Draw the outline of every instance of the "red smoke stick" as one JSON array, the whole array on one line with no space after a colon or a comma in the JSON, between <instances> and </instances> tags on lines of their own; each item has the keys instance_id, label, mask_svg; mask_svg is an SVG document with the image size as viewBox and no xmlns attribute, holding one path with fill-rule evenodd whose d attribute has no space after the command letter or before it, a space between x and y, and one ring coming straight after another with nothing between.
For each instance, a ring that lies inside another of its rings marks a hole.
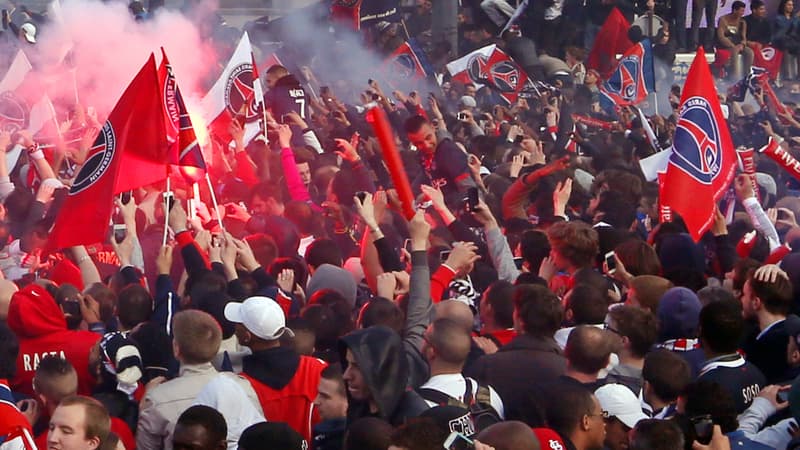
<instances>
[{"instance_id":1,"label":"red smoke stick","mask_svg":"<svg viewBox=\"0 0 800 450\"><path fill-rule=\"evenodd\" d=\"M756 170L754 158L754 148L749 148L741 150L736 150L741 164L742 171L749 176L756 198L760 200L759 188L756 179Z\"/></svg>"},{"instance_id":2,"label":"red smoke stick","mask_svg":"<svg viewBox=\"0 0 800 450\"><path fill-rule=\"evenodd\" d=\"M800 181L800 163L789 153L785 150L774 140L770 137L768 144L760 149L759 152L768 156L781 166L794 177Z\"/></svg>"},{"instance_id":3,"label":"red smoke stick","mask_svg":"<svg viewBox=\"0 0 800 450\"><path fill-rule=\"evenodd\" d=\"M403 213L407 220L411 220L415 214L414 207L414 198L408 178L401 158L395 144L393 133L385 113L381 107L373 107L366 113L366 119L372 126L380 145L385 162L402 205Z\"/></svg>"}]
</instances>

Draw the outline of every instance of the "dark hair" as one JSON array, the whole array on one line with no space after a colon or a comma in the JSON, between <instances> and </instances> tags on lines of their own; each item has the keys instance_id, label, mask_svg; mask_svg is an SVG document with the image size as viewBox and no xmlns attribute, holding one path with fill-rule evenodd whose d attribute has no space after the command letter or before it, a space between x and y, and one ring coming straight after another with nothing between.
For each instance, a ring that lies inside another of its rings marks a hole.
<instances>
[{"instance_id":1,"label":"dark hair","mask_svg":"<svg viewBox=\"0 0 800 450\"><path fill-rule=\"evenodd\" d=\"M341 250L339 246L334 240L326 238L320 238L315 240L308 246L305 255L308 266L317 268L323 264L330 264L339 267L343 265L343 258Z\"/></svg>"},{"instance_id":2,"label":"dark hair","mask_svg":"<svg viewBox=\"0 0 800 450\"><path fill-rule=\"evenodd\" d=\"M645 358L642 374L642 379L648 382L657 396L662 400L666 402L672 402L676 400L678 396L682 394L686 387L692 379L691 369L687 361L671 351L664 349L657 349L647 354Z\"/></svg>"},{"instance_id":3,"label":"dark hair","mask_svg":"<svg viewBox=\"0 0 800 450\"><path fill-rule=\"evenodd\" d=\"M644 358L647 353L656 342L658 330L656 317L650 311L643 309L627 305L622 305L609 311L609 316L616 326L618 332L629 339L631 347L631 351L636 357Z\"/></svg>"},{"instance_id":4,"label":"dark hair","mask_svg":"<svg viewBox=\"0 0 800 450\"><path fill-rule=\"evenodd\" d=\"M751 0L750 5L751 11L763 6L765 6L765 2L761 0Z\"/></svg>"},{"instance_id":5,"label":"dark hair","mask_svg":"<svg viewBox=\"0 0 800 450\"><path fill-rule=\"evenodd\" d=\"M744 330L744 321L740 304L733 302L720 301L711 303L702 308L699 318L700 338L704 347L717 354L727 354L736 352Z\"/></svg>"},{"instance_id":6,"label":"dark hair","mask_svg":"<svg viewBox=\"0 0 800 450\"><path fill-rule=\"evenodd\" d=\"M530 272L538 273L542 261L549 256L550 250L550 244L546 234L539 230L526 230L521 234L520 245L520 253L522 257L528 264Z\"/></svg>"},{"instance_id":7,"label":"dark hair","mask_svg":"<svg viewBox=\"0 0 800 450\"><path fill-rule=\"evenodd\" d=\"M711 303L719 301L728 301L733 302L738 301L734 296L732 292L720 286L707 286L697 292L697 296L702 305L704 306Z\"/></svg>"},{"instance_id":8,"label":"dark hair","mask_svg":"<svg viewBox=\"0 0 800 450\"><path fill-rule=\"evenodd\" d=\"M594 404L592 397L592 392L587 388L570 381L559 381L555 383L551 392L557 393L557 395L551 395L548 399L548 406L546 413L548 427L551 428L563 436L569 437L576 429L582 421L584 416L591 414Z\"/></svg>"},{"instance_id":9,"label":"dark hair","mask_svg":"<svg viewBox=\"0 0 800 450\"><path fill-rule=\"evenodd\" d=\"M153 308L153 299L149 292L142 286L138 284L130 284L124 288L119 292L117 306L117 314L121 325L127 329L131 329L140 323L145 322L149 319L152 314Z\"/></svg>"},{"instance_id":10,"label":"dark hair","mask_svg":"<svg viewBox=\"0 0 800 450\"><path fill-rule=\"evenodd\" d=\"M682 431L673 421L656 419L645 419L638 422L635 427L630 442L630 450L672 450L685 448L684 437Z\"/></svg>"},{"instance_id":11,"label":"dark hair","mask_svg":"<svg viewBox=\"0 0 800 450\"><path fill-rule=\"evenodd\" d=\"M78 384L77 374L75 369L70 362L65 359L55 355L46 355L40 362L36 369L33 382L35 391L52 401L57 402L68 396L73 395L77 392ZM69 385L59 381L66 380L70 380L74 382Z\"/></svg>"},{"instance_id":12,"label":"dark hair","mask_svg":"<svg viewBox=\"0 0 800 450\"><path fill-rule=\"evenodd\" d=\"M301 286L306 286L308 278L308 271L305 262L298 257L278 257L269 266L267 271L272 277L277 278L278 274L284 269L292 269L294 272L295 283Z\"/></svg>"},{"instance_id":13,"label":"dark hair","mask_svg":"<svg viewBox=\"0 0 800 450\"><path fill-rule=\"evenodd\" d=\"M257 233L246 236L244 239L252 250L256 260L262 268L266 268L270 266L278 256L279 250L275 241L272 237L264 233Z\"/></svg>"},{"instance_id":14,"label":"dark hair","mask_svg":"<svg viewBox=\"0 0 800 450\"><path fill-rule=\"evenodd\" d=\"M607 292L598 289L594 286L582 283L574 286L568 293L566 309L572 311L572 321L574 325L591 324L599 324L603 322L608 311Z\"/></svg>"},{"instance_id":15,"label":"dark hair","mask_svg":"<svg viewBox=\"0 0 800 450\"><path fill-rule=\"evenodd\" d=\"M506 280L498 280L490 285L484 295L487 304L491 306L492 316L497 326L504 328L513 328L513 317L514 305L512 297L514 290L514 286Z\"/></svg>"},{"instance_id":16,"label":"dark hair","mask_svg":"<svg viewBox=\"0 0 800 450\"><path fill-rule=\"evenodd\" d=\"M16 362L19 352L19 342L15 333L10 329L5 321L0 321L0 378L10 380L14 378L17 366Z\"/></svg>"},{"instance_id":17,"label":"dark hair","mask_svg":"<svg viewBox=\"0 0 800 450\"><path fill-rule=\"evenodd\" d=\"M627 230L636 218L636 205L627 200L625 196L620 191L609 190L601 193L599 197L599 201L596 208L596 212L603 212L603 216L602 221L607 223L614 228L622 230Z\"/></svg>"},{"instance_id":18,"label":"dark hair","mask_svg":"<svg viewBox=\"0 0 800 450\"><path fill-rule=\"evenodd\" d=\"M563 311L560 300L553 292L544 287L536 285L521 285L516 287L513 296L514 303L517 316L521 319L525 333L537 337L546 337L551 338L560 327L563 319Z\"/></svg>"},{"instance_id":19,"label":"dark hair","mask_svg":"<svg viewBox=\"0 0 800 450\"><path fill-rule=\"evenodd\" d=\"M322 352L336 348L338 339L352 329L352 320L348 318L343 318L336 314L330 306L321 304L313 304L303 308L300 315L309 325L315 336L315 348L318 352Z\"/></svg>"},{"instance_id":20,"label":"dark hair","mask_svg":"<svg viewBox=\"0 0 800 450\"><path fill-rule=\"evenodd\" d=\"M252 204L254 197L258 197L265 201L271 198L275 199L277 201L282 203L283 201L280 188L268 183L260 183L252 187L248 200L248 205Z\"/></svg>"},{"instance_id":21,"label":"dark hair","mask_svg":"<svg viewBox=\"0 0 800 450\"><path fill-rule=\"evenodd\" d=\"M739 0L737 0L732 3L732 11L742 8L745 8L745 3Z\"/></svg>"},{"instance_id":22,"label":"dark hair","mask_svg":"<svg viewBox=\"0 0 800 450\"><path fill-rule=\"evenodd\" d=\"M373 417L364 417L353 422L347 429L344 440L342 450L386 450L391 444L390 437L393 432L393 428L387 421Z\"/></svg>"},{"instance_id":23,"label":"dark hair","mask_svg":"<svg viewBox=\"0 0 800 450\"><path fill-rule=\"evenodd\" d=\"M227 424L223 415L218 411L211 407L203 405L194 405L185 410L178 419L176 425L182 425L187 427L196 426L201 426L206 429L209 442L214 443L227 440Z\"/></svg>"},{"instance_id":24,"label":"dark hair","mask_svg":"<svg viewBox=\"0 0 800 450\"><path fill-rule=\"evenodd\" d=\"M788 2L793 0L781 0L777 9L777 13L780 14L785 14L785 7Z\"/></svg>"},{"instance_id":25,"label":"dark hair","mask_svg":"<svg viewBox=\"0 0 800 450\"><path fill-rule=\"evenodd\" d=\"M297 201L293 200L285 203L284 217L293 223L301 234L308 235L314 234L317 227L315 223L315 215L309 204L303 201Z\"/></svg>"},{"instance_id":26,"label":"dark hair","mask_svg":"<svg viewBox=\"0 0 800 450\"><path fill-rule=\"evenodd\" d=\"M408 134L417 133L422 127L422 126L429 123L428 119L421 115L415 115L410 117L405 121L404 126L404 131Z\"/></svg>"},{"instance_id":27,"label":"dark hair","mask_svg":"<svg viewBox=\"0 0 800 450\"><path fill-rule=\"evenodd\" d=\"M748 280L754 296L758 297L767 311L773 314L782 315L788 315L793 305L793 289L791 281L781 276L777 276L774 282L760 281L754 277L755 271L752 268L748 275Z\"/></svg>"},{"instance_id":28,"label":"dark hair","mask_svg":"<svg viewBox=\"0 0 800 450\"><path fill-rule=\"evenodd\" d=\"M718 383L704 380L699 380L689 384L686 388L685 393L686 402L685 407L685 415L690 418L702 415L710 414L715 424L720 426L723 435L734 431L738 428L736 405L731 393Z\"/></svg>"},{"instance_id":29,"label":"dark hair","mask_svg":"<svg viewBox=\"0 0 800 450\"><path fill-rule=\"evenodd\" d=\"M321 378L337 382L338 386L337 392L343 397L347 396L346 395L346 390L345 385L343 379L343 372L340 364L335 362L329 364L321 373Z\"/></svg>"},{"instance_id":30,"label":"dark hair","mask_svg":"<svg viewBox=\"0 0 800 450\"><path fill-rule=\"evenodd\" d=\"M416 418L397 428L392 434L390 440L391 446L417 450L437 450L441 449L449 433L432 418Z\"/></svg>"},{"instance_id":31,"label":"dark hair","mask_svg":"<svg viewBox=\"0 0 800 450\"><path fill-rule=\"evenodd\" d=\"M405 320L404 313L397 304L387 299L381 297L377 297L372 299L361 308L358 318L358 324L360 328L367 328L377 325L384 325L400 333L403 328Z\"/></svg>"},{"instance_id":32,"label":"dark hair","mask_svg":"<svg viewBox=\"0 0 800 450\"><path fill-rule=\"evenodd\" d=\"M610 342L603 330L590 325L581 325L574 328L570 333L564 351L570 367L584 374L596 375L602 369L608 365L610 356L612 349Z\"/></svg>"}]
</instances>

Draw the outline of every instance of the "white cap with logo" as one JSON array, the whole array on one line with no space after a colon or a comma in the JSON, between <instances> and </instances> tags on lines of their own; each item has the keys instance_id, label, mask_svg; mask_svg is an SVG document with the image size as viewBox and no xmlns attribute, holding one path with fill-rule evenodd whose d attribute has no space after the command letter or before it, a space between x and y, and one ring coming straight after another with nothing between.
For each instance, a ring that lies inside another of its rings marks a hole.
<instances>
[{"instance_id":1,"label":"white cap with logo","mask_svg":"<svg viewBox=\"0 0 800 450\"><path fill-rule=\"evenodd\" d=\"M235 302L228 303L225 308L224 313L225 318L230 321L236 323L240 323L252 334L262 339L270 341L278 339L285 334L293 337L294 333L290 329L286 328L285 316L281 307L271 298L261 296L249 297L241 303Z\"/></svg>"},{"instance_id":2,"label":"white cap with logo","mask_svg":"<svg viewBox=\"0 0 800 450\"><path fill-rule=\"evenodd\" d=\"M622 384L608 384L599 388L594 392L600 404L605 418L615 417L629 428L634 428L639 421L649 418L643 412L641 406L641 402L631 390Z\"/></svg>"}]
</instances>

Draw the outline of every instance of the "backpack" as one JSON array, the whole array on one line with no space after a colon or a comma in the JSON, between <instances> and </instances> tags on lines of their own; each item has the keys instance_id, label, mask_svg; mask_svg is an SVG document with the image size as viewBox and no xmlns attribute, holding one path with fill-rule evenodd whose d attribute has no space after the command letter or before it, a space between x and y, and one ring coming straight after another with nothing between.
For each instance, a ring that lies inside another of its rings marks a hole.
<instances>
[{"instance_id":1,"label":"backpack","mask_svg":"<svg viewBox=\"0 0 800 450\"><path fill-rule=\"evenodd\" d=\"M482 430L491 425L502 421L498 413L491 404L489 387L478 383L475 395L473 397L473 379L464 376L466 384L463 402L442 392L431 388L419 388L418 392L424 399L435 403L439 406L454 406L468 410L476 429Z\"/></svg>"}]
</instances>

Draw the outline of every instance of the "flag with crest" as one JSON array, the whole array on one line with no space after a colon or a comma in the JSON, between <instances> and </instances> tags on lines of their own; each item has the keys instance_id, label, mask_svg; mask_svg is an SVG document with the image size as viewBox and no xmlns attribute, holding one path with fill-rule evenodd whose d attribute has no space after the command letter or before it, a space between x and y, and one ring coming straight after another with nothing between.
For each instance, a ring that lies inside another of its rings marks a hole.
<instances>
[{"instance_id":1,"label":"flag with crest","mask_svg":"<svg viewBox=\"0 0 800 450\"><path fill-rule=\"evenodd\" d=\"M447 68L453 79L466 83L472 83L478 88L486 86L494 91L509 105L514 104L521 93L533 90L533 83L526 72L504 52L494 44L476 50L465 56L447 64Z\"/></svg>"},{"instance_id":2,"label":"flag with crest","mask_svg":"<svg viewBox=\"0 0 800 450\"><path fill-rule=\"evenodd\" d=\"M702 48L700 47L690 68L682 95L678 121L673 141L673 149L661 189L662 203L670 206L671 210L681 215L693 239L697 242L712 224L716 202L724 195L734 175L737 159L728 128L721 109L713 79Z\"/></svg>"},{"instance_id":3,"label":"flag with crest","mask_svg":"<svg viewBox=\"0 0 800 450\"><path fill-rule=\"evenodd\" d=\"M649 93L655 91L655 81L652 48L649 40L645 39L629 49L618 62L616 67L607 80L600 85L600 104L608 112L612 114L616 106L636 105L646 99Z\"/></svg>"}]
</instances>

